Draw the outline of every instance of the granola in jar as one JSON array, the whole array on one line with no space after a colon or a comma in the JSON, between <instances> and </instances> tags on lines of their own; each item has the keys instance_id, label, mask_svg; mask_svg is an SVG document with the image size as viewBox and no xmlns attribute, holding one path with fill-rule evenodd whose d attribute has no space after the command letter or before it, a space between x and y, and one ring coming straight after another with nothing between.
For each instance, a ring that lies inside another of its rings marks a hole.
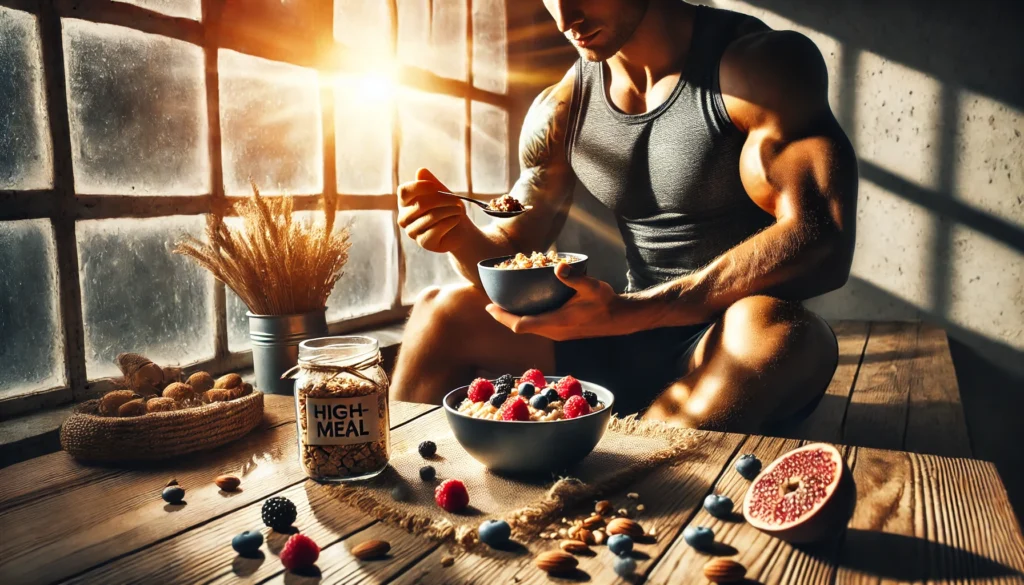
<instances>
[{"instance_id":1,"label":"granola in jar","mask_svg":"<svg viewBox=\"0 0 1024 585\"><path fill-rule=\"evenodd\" d=\"M377 341L368 337L350 336L312 339L300 343L295 387L297 434L300 463L308 476L319 481L348 481L372 477L380 473L388 464L390 453L388 390L389 382L382 368Z\"/></svg>"}]
</instances>

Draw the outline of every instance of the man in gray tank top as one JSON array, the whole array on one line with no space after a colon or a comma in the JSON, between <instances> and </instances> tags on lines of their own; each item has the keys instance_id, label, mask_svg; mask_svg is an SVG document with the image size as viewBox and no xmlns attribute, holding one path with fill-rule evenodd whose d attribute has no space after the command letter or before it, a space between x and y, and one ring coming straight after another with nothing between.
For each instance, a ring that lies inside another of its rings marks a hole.
<instances>
[{"instance_id":1,"label":"man in gray tank top","mask_svg":"<svg viewBox=\"0 0 1024 585\"><path fill-rule=\"evenodd\" d=\"M412 311L392 386L395 399L437 403L445 392L481 374L519 373L528 367L602 383L616 393L617 410L694 427L754 431L795 420L815 408L837 364L837 343L828 326L799 302L839 287L846 281L853 255L857 184L856 157L827 102L827 71L818 49L805 37L792 31L774 31L750 16L668 0L545 0L545 5L581 57L560 82L540 93L527 115L520 141L521 174L511 194L534 210L480 229L469 221L462 203L438 192L444 185L425 169L399 189L399 223L424 249L448 253L469 284L425 290ZM577 180L615 213L626 247L629 288L619 295L608 284L585 276L571 277L562 265L555 272L578 293L562 308L540 316L516 317L491 304L479 287L476 263L485 258L549 248L565 222Z\"/></svg>"}]
</instances>

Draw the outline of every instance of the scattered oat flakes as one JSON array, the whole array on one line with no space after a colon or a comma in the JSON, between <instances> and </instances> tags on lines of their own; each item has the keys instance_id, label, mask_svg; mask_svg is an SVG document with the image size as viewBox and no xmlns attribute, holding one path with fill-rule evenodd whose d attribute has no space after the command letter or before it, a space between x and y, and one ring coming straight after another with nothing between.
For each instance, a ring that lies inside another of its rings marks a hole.
<instances>
[{"instance_id":1,"label":"scattered oat flakes","mask_svg":"<svg viewBox=\"0 0 1024 585\"><path fill-rule=\"evenodd\" d=\"M639 499L639 494L634 492L632 492L627 494L627 498L637 500L635 499Z\"/></svg>"},{"instance_id":2,"label":"scattered oat flakes","mask_svg":"<svg viewBox=\"0 0 1024 585\"><path fill-rule=\"evenodd\" d=\"M639 504L636 506L636 510L640 512L644 511L645 510L645 506L643 504Z\"/></svg>"}]
</instances>

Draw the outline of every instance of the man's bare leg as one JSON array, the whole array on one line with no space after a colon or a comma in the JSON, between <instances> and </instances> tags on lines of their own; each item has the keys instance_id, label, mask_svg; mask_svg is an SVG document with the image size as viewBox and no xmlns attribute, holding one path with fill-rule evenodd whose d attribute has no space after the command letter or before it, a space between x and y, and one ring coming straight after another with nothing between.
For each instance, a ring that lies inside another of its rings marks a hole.
<instances>
[{"instance_id":1,"label":"man's bare leg","mask_svg":"<svg viewBox=\"0 0 1024 585\"><path fill-rule=\"evenodd\" d=\"M744 299L731 306L709 329L696 346L688 366L688 373L656 398L644 417L672 422L691 427L756 433L767 423L777 422L795 414L825 391L837 363L838 347L833 334L821 318L797 304L765 296L757 296Z\"/></svg>"},{"instance_id":2,"label":"man's bare leg","mask_svg":"<svg viewBox=\"0 0 1024 585\"><path fill-rule=\"evenodd\" d=\"M447 392L459 386L467 384L476 376L486 374L491 376L507 372L521 372L533 367L546 371L554 371L554 342L548 339L532 335L516 334L493 319L484 308L489 301L482 290L467 284L425 290L415 304L406 327L392 382L391 397L397 400L438 404Z\"/></svg>"}]
</instances>

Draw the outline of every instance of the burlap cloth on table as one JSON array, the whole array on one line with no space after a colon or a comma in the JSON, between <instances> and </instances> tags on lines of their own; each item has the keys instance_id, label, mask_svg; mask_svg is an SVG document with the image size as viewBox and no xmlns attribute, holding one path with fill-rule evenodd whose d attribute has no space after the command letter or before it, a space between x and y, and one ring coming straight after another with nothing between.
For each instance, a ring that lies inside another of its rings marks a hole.
<instances>
[{"instance_id":1,"label":"burlap cloth on table","mask_svg":"<svg viewBox=\"0 0 1024 585\"><path fill-rule=\"evenodd\" d=\"M431 438L437 443L437 455L429 461L420 456L414 444L392 454L389 468L374 480L355 484L330 486L336 497L385 522L400 526L412 533L471 547L477 542L477 528L484 519L503 518L512 526L514 538L521 542L530 542L556 518L573 505L634 482L638 475L666 464L676 464L682 460L693 443L694 431L628 417L623 419L612 417L607 432L593 452L561 478L527 480L503 477L490 472L461 447L448 429L443 436ZM465 484L470 497L470 508L462 514L448 514L436 504L433 497L435 486L447 479L461 479ZM425 482L419 478L419 468L429 464L437 470L437 481ZM390 490L403 481L408 488L406 501L395 501Z\"/></svg>"}]
</instances>

